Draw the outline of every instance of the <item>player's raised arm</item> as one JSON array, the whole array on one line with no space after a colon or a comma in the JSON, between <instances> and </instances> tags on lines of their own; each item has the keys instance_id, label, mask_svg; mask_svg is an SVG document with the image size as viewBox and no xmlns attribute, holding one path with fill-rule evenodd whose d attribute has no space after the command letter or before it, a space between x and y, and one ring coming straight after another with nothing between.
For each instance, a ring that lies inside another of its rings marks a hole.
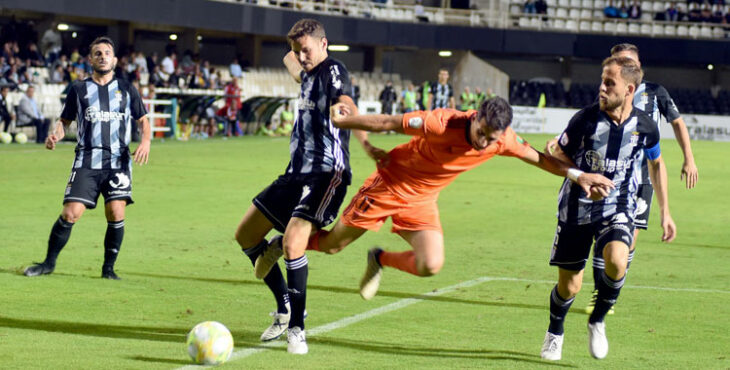
<instances>
[{"instance_id":1,"label":"player's raised arm","mask_svg":"<svg viewBox=\"0 0 730 370\"><path fill-rule=\"evenodd\" d=\"M289 51L282 60L289 73L294 79L297 83L301 83L301 73L303 69L294 51Z\"/></svg>"},{"instance_id":2,"label":"player's raised arm","mask_svg":"<svg viewBox=\"0 0 730 370\"><path fill-rule=\"evenodd\" d=\"M70 126L73 121L61 118L57 122L52 132L46 139L45 145L48 150L54 150L57 142L63 139L65 135L65 129Z\"/></svg>"}]
</instances>

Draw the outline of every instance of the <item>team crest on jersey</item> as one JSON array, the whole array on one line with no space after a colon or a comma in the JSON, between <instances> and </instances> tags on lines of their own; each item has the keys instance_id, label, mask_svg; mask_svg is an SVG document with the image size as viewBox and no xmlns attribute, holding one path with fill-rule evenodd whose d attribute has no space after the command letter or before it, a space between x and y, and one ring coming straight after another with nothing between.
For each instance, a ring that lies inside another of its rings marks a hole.
<instances>
[{"instance_id":1,"label":"team crest on jersey","mask_svg":"<svg viewBox=\"0 0 730 370\"><path fill-rule=\"evenodd\" d=\"M636 146L638 143L639 137L639 133L635 131L633 132L632 133L632 137L631 135L630 142L631 146Z\"/></svg>"},{"instance_id":2,"label":"team crest on jersey","mask_svg":"<svg viewBox=\"0 0 730 370\"><path fill-rule=\"evenodd\" d=\"M422 127L423 123L423 119L420 117L413 117L408 120L408 126L411 128L415 129L419 129Z\"/></svg>"},{"instance_id":3,"label":"team crest on jersey","mask_svg":"<svg viewBox=\"0 0 730 370\"><path fill-rule=\"evenodd\" d=\"M116 90L115 93L115 97L117 100L121 100L122 96L122 92L120 90Z\"/></svg>"},{"instance_id":4,"label":"team crest on jersey","mask_svg":"<svg viewBox=\"0 0 730 370\"><path fill-rule=\"evenodd\" d=\"M648 104L649 100L649 98L648 93L644 92L642 92L640 98L640 102L645 105Z\"/></svg>"}]
</instances>

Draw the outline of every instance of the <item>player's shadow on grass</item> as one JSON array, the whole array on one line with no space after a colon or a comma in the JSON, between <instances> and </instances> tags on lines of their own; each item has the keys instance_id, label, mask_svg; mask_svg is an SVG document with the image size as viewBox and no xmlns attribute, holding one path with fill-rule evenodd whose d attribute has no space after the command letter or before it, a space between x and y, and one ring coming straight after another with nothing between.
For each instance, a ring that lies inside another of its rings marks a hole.
<instances>
[{"instance_id":1,"label":"player's shadow on grass","mask_svg":"<svg viewBox=\"0 0 730 370\"><path fill-rule=\"evenodd\" d=\"M7 328L42 331L54 333L58 333L82 335L98 337L155 341L164 342L185 343L189 328L169 327L154 327L114 325L78 322L71 322L48 320L26 319L12 318L0 315L0 328ZM231 332L234 338L258 337L259 332L237 330Z\"/></svg>"},{"instance_id":2,"label":"player's shadow on grass","mask_svg":"<svg viewBox=\"0 0 730 370\"><path fill-rule=\"evenodd\" d=\"M505 307L509 307L547 311L549 305L537 305L511 302L472 300L458 298L439 296L429 296L419 293L386 291L380 290L376 295L380 297L405 298L420 299L426 301L468 304L484 306ZM132 275L156 278L164 278L228 284L239 285L263 285L263 282L258 280L241 280L199 277L168 275L137 272L129 272L125 275ZM306 289L338 293L353 294L359 294L359 289L336 286L328 286L324 285L308 284ZM579 314L585 312L582 310L571 311Z\"/></svg>"},{"instance_id":3,"label":"player's shadow on grass","mask_svg":"<svg viewBox=\"0 0 730 370\"><path fill-rule=\"evenodd\" d=\"M516 351L503 350L481 349L439 348L408 346L399 343L375 342L371 340L363 341L336 339L324 336L313 336L307 339L311 343L321 344L363 351L406 356L445 358L453 358L492 361L496 360L503 361L514 361L562 367L570 367L575 368L576 366L563 363L548 362L541 359L538 354L520 352ZM488 367L485 363L483 367Z\"/></svg>"}]
</instances>

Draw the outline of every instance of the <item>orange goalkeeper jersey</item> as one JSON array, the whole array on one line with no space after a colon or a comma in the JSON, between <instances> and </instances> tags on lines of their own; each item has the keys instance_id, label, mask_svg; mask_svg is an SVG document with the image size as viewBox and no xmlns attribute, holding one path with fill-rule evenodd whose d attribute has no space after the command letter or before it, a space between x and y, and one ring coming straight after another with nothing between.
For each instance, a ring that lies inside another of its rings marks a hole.
<instances>
[{"instance_id":1,"label":"orange goalkeeper jersey","mask_svg":"<svg viewBox=\"0 0 730 370\"><path fill-rule=\"evenodd\" d=\"M470 119L477 111L471 110L464 112L451 109L437 109L433 111L417 111L405 114L402 123L405 133L413 136L411 140L392 149L389 153L389 162L387 166L379 168L378 171L394 194L406 201L422 201L436 198L441 190L453 181L458 175L479 165L496 155L510 156L522 158L531 150L529 145L508 126L498 141L479 151L474 149L467 140Z\"/></svg>"}]
</instances>

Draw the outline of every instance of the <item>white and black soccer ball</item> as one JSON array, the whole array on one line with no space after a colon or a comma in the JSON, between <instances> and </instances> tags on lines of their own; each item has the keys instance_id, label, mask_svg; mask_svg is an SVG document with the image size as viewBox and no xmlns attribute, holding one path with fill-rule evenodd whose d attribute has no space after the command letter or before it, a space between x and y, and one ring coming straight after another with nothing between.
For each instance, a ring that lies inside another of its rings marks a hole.
<instances>
[{"instance_id":1,"label":"white and black soccer ball","mask_svg":"<svg viewBox=\"0 0 730 370\"><path fill-rule=\"evenodd\" d=\"M190 331L187 337L187 349L188 353L194 362L198 364L209 365L218 365L223 363L230 359L234 346L233 339L231 333L223 324L213 321L206 321L198 324Z\"/></svg>"}]
</instances>

